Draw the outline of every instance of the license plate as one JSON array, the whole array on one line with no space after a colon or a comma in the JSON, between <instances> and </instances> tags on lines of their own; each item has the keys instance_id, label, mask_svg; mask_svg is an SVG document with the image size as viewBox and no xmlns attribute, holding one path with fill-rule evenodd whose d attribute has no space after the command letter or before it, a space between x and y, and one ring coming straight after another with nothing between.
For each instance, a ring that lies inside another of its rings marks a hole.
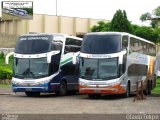
<instances>
[{"instance_id":1,"label":"license plate","mask_svg":"<svg viewBox=\"0 0 160 120\"><path fill-rule=\"evenodd\" d=\"M95 90L96 93L100 93L101 91L102 90L97 90L99 89Z\"/></svg>"},{"instance_id":2,"label":"license plate","mask_svg":"<svg viewBox=\"0 0 160 120\"><path fill-rule=\"evenodd\" d=\"M26 88L26 91L32 91L32 88Z\"/></svg>"}]
</instances>

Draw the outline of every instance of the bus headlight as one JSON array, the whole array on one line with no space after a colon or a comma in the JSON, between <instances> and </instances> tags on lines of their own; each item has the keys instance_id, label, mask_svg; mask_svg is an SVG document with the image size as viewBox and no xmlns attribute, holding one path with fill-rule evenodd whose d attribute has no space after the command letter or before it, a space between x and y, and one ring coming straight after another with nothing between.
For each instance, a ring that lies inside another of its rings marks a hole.
<instances>
[{"instance_id":1,"label":"bus headlight","mask_svg":"<svg viewBox=\"0 0 160 120\"><path fill-rule=\"evenodd\" d=\"M79 84L79 85L83 85L87 86L88 84L85 82L80 81Z\"/></svg>"},{"instance_id":2,"label":"bus headlight","mask_svg":"<svg viewBox=\"0 0 160 120\"><path fill-rule=\"evenodd\" d=\"M39 84L46 84L51 80L45 80L37 82Z\"/></svg>"},{"instance_id":3,"label":"bus headlight","mask_svg":"<svg viewBox=\"0 0 160 120\"><path fill-rule=\"evenodd\" d=\"M12 79L12 84L18 85L17 84L19 83L17 81L13 80Z\"/></svg>"}]
</instances>

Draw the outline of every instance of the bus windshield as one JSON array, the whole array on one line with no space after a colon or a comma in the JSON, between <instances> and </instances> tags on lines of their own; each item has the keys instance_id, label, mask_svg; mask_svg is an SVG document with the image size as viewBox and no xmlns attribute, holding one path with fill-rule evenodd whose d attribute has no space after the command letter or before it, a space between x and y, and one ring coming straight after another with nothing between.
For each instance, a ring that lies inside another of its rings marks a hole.
<instances>
[{"instance_id":1,"label":"bus windshield","mask_svg":"<svg viewBox=\"0 0 160 120\"><path fill-rule=\"evenodd\" d=\"M45 35L43 36L24 36L20 37L18 42L17 43L15 50L16 53L25 54L36 54L48 52L51 48L51 44L53 37L54 36L49 35Z\"/></svg>"},{"instance_id":2,"label":"bus windshield","mask_svg":"<svg viewBox=\"0 0 160 120\"><path fill-rule=\"evenodd\" d=\"M108 80L113 79L118 77L118 58L113 58L97 59L81 58L80 61L80 71L81 69L80 76L81 78L91 80Z\"/></svg>"},{"instance_id":3,"label":"bus windshield","mask_svg":"<svg viewBox=\"0 0 160 120\"><path fill-rule=\"evenodd\" d=\"M45 76L44 77L48 75L48 71L49 71L48 67L47 58L30 58L32 59L26 58L28 59L24 58L14 58L14 76L18 77L19 78L37 78L41 77Z\"/></svg>"},{"instance_id":4,"label":"bus windshield","mask_svg":"<svg viewBox=\"0 0 160 120\"><path fill-rule=\"evenodd\" d=\"M106 54L115 53L120 51L121 43L121 36L119 35L99 35L95 34L97 35L86 35L84 38L84 39L82 43L81 51L82 53L97 54Z\"/></svg>"}]
</instances>

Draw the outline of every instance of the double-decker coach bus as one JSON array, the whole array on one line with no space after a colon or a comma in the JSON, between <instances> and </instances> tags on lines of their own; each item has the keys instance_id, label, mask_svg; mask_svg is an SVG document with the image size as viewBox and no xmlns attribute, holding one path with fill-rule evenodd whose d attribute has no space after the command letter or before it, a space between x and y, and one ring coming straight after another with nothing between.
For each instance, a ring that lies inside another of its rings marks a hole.
<instances>
[{"instance_id":1,"label":"double-decker coach bus","mask_svg":"<svg viewBox=\"0 0 160 120\"><path fill-rule=\"evenodd\" d=\"M155 83L154 64L156 52L156 48L155 44L151 42L141 38L127 33L119 32L97 32L93 33L89 33L85 35L82 44L80 54L80 67L79 90L80 94L88 94L90 98L98 95L105 94L124 94L125 97L129 97L130 93L136 92L136 86L138 81L142 80L145 84L144 90L149 93L151 93L151 89L155 88Z\"/></svg>"},{"instance_id":2,"label":"double-decker coach bus","mask_svg":"<svg viewBox=\"0 0 160 120\"><path fill-rule=\"evenodd\" d=\"M78 82L79 72L77 66L72 64L72 59L75 53L79 51L81 46L82 40L82 39L77 37L56 33L58 34L33 34L23 35L18 38L18 42L17 42L14 54L13 75L12 81L13 91L14 92L25 92L27 96L31 96L40 95L41 91L43 93L49 93L54 92L60 95L65 95L67 91L73 91L77 90L78 92ZM6 58L6 62L8 61L9 57L12 54L9 54Z\"/></svg>"},{"instance_id":3,"label":"double-decker coach bus","mask_svg":"<svg viewBox=\"0 0 160 120\"><path fill-rule=\"evenodd\" d=\"M20 9L16 9L18 15L26 16L28 13L26 10Z\"/></svg>"},{"instance_id":4,"label":"double-decker coach bus","mask_svg":"<svg viewBox=\"0 0 160 120\"><path fill-rule=\"evenodd\" d=\"M14 15L18 14L16 13L18 12L14 9L10 9L6 8L6 13Z\"/></svg>"}]
</instances>

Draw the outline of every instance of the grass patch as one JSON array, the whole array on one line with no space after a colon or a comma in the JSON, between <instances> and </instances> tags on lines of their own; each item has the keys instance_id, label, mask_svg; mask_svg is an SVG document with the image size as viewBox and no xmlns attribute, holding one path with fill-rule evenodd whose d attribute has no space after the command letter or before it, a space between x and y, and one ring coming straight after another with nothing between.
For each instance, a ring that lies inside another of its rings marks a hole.
<instances>
[{"instance_id":1,"label":"grass patch","mask_svg":"<svg viewBox=\"0 0 160 120\"><path fill-rule=\"evenodd\" d=\"M160 94L160 78L157 78L157 80L156 89L155 87L152 91L153 94Z\"/></svg>"},{"instance_id":2,"label":"grass patch","mask_svg":"<svg viewBox=\"0 0 160 120\"><path fill-rule=\"evenodd\" d=\"M12 88L12 85L10 84L4 84L0 83L0 88Z\"/></svg>"}]
</instances>

